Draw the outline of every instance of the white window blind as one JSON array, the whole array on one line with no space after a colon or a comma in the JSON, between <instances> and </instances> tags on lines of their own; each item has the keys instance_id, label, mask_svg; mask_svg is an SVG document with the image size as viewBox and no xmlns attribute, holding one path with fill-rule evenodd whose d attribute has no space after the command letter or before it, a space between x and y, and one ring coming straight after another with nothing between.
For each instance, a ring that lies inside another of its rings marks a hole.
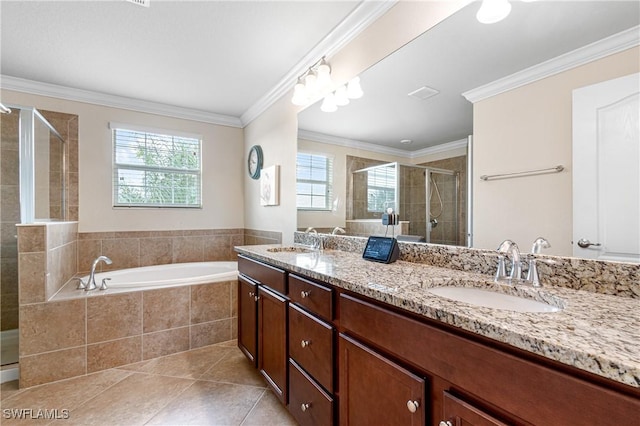
<instances>
[{"instance_id":1,"label":"white window blind","mask_svg":"<svg viewBox=\"0 0 640 426\"><path fill-rule=\"evenodd\" d=\"M297 157L296 177L297 179L297 208L303 210L330 210L333 196L332 186L333 170L333 159L325 155L298 152Z\"/></svg>"},{"instance_id":2,"label":"white window blind","mask_svg":"<svg viewBox=\"0 0 640 426\"><path fill-rule=\"evenodd\" d=\"M395 167L382 167L367 171L367 208L368 212L385 212L390 207L396 210L395 201L397 178Z\"/></svg>"},{"instance_id":3,"label":"white window blind","mask_svg":"<svg viewBox=\"0 0 640 426\"><path fill-rule=\"evenodd\" d=\"M201 136L171 134L167 132L146 131L135 126L119 125L111 124L114 151L113 180L114 206L119 207L183 207L198 208L202 207L201 196Z\"/></svg>"}]
</instances>

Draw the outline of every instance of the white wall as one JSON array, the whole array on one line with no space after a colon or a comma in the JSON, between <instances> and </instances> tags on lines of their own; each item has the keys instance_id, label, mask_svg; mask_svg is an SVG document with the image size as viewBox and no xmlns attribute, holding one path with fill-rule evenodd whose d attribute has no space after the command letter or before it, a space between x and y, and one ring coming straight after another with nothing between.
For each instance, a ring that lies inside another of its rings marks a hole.
<instances>
[{"instance_id":1,"label":"white wall","mask_svg":"<svg viewBox=\"0 0 640 426\"><path fill-rule=\"evenodd\" d=\"M545 253L570 256L572 251L572 90L584 86L640 71L640 48L636 47L478 102L474 106L474 182L473 223L475 247L494 249L505 239L509 238L517 242L523 250L528 251L535 238L542 236L548 239L553 247ZM498 174L565 165L565 170L560 173L491 181L480 181L479 175Z\"/></svg>"},{"instance_id":2,"label":"white wall","mask_svg":"<svg viewBox=\"0 0 640 426\"><path fill-rule=\"evenodd\" d=\"M79 232L88 232L166 230L178 230L220 228L244 228L243 212L244 208L243 189L243 178L245 174L243 146L243 130L241 129L107 107L11 91L2 90L3 103L31 106L41 109L79 115ZM203 136L202 157L203 209L113 209L112 204L112 148L111 133L108 125L111 121L198 134Z\"/></svg>"},{"instance_id":3,"label":"white wall","mask_svg":"<svg viewBox=\"0 0 640 426\"><path fill-rule=\"evenodd\" d=\"M245 228L282 232L284 244L291 243L296 226L297 211L295 205L295 168L297 137L297 113L299 109L290 103L291 93L288 93L245 128L245 137L244 150L245 158L251 146L258 144L262 145L265 158L265 167L276 163L281 166L280 207L260 207L258 184L250 179L245 172ZM374 23L332 57L327 58L332 68L332 77L336 84L344 83L424 32L469 3L469 0L435 2L399 2Z\"/></svg>"}]
</instances>

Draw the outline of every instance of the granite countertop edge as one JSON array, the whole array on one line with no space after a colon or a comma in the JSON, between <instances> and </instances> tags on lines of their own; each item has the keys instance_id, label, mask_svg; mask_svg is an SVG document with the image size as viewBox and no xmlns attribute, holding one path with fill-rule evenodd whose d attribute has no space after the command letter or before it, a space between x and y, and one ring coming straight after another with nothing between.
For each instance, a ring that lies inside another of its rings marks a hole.
<instances>
[{"instance_id":1,"label":"granite countertop edge","mask_svg":"<svg viewBox=\"0 0 640 426\"><path fill-rule=\"evenodd\" d=\"M546 286L539 290L524 287L496 286L491 276L401 261L387 265L363 260L360 254L333 250L322 252L269 252L280 245L236 246L237 252L305 276L388 304L419 315L544 357L635 388L640 388L640 320L637 299L600 294L579 290ZM560 312L546 313L516 312L482 307L443 298L428 292L425 288L442 285L494 287L497 291L523 296L563 307Z\"/></svg>"}]
</instances>

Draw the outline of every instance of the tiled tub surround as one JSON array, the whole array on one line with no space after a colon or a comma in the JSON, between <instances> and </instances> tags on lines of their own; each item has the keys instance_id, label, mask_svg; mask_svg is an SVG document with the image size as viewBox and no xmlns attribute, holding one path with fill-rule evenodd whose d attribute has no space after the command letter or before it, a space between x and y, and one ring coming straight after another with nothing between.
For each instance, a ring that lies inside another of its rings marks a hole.
<instances>
[{"instance_id":1,"label":"tiled tub surround","mask_svg":"<svg viewBox=\"0 0 640 426\"><path fill-rule=\"evenodd\" d=\"M236 280L152 290L106 294L99 291L87 292L78 290L77 298L51 302L22 305L20 309L21 322L20 333L20 386L25 387L55 381L188 350L234 339L236 335Z\"/></svg>"},{"instance_id":2,"label":"tiled tub surround","mask_svg":"<svg viewBox=\"0 0 640 426\"><path fill-rule=\"evenodd\" d=\"M470 249L461 249L450 251L448 247L411 244L400 244L403 258L424 262L419 264L403 260L387 265L364 261L361 256L365 239L346 237L327 237L324 253L268 252L269 246L237 247L237 251L286 269L372 298L412 312L515 347L632 387L640 387L640 317L638 313L638 266L606 262L595 267L592 261L554 258L558 263L555 268L566 267L565 273L556 281L561 285L551 285L545 271L542 276L546 286L540 290L522 286L516 287L494 284L491 276L482 269L495 268L495 257L484 256L490 252ZM489 286L498 291L517 294L563 307L562 311L554 313L522 313L481 307L442 298L427 292L425 288L445 285L468 286ZM580 291L565 285L568 277L581 276L581 270L584 276L593 276L595 284L585 285L586 279L578 278ZM620 289L615 296L587 290L604 285L606 293ZM617 285L610 285L609 273L618 274ZM606 277L598 282L593 271L603 272ZM441 265L432 265L424 263L431 258ZM349 251L331 250L339 247ZM455 267L445 269L444 264ZM305 240L296 235L298 241Z\"/></svg>"},{"instance_id":3,"label":"tiled tub surround","mask_svg":"<svg viewBox=\"0 0 640 426\"><path fill-rule=\"evenodd\" d=\"M112 269L196 261L235 260L234 245L280 243L282 233L256 230L234 229L77 233L77 222L51 222L21 226L19 231L20 281L20 387L27 387L84 374L125 363L147 359L235 338L235 282L223 284L229 289L229 297L223 290L201 290L224 294L219 304L228 306L230 310L226 315L214 306L211 314L202 306L197 314L199 291L194 286L115 295L91 293L102 297L90 297L80 294L81 299L54 301L50 300L72 277L86 275L94 258L105 254L113 260ZM154 314L164 318L165 312L169 313L164 326L160 326ZM133 311L141 320L129 323ZM105 329L111 330L112 335L104 336ZM88 327L97 320L101 326ZM102 262L97 270L105 270ZM216 287L222 284L204 284ZM147 317L138 312L148 312ZM153 307L158 300L161 305Z\"/></svg>"}]
</instances>

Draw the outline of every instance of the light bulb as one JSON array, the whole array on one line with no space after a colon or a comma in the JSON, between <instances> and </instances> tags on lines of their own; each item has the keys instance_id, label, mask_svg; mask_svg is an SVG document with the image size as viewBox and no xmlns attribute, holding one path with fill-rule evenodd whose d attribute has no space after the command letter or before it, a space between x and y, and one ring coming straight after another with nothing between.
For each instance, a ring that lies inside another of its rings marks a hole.
<instances>
[{"instance_id":1,"label":"light bulb","mask_svg":"<svg viewBox=\"0 0 640 426\"><path fill-rule=\"evenodd\" d=\"M334 95L335 103L338 106L344 106L350 103L349 98L347 94L347 90L346 86L342 85L336 90Z\"/></svg>"},{"instance_id":2,"label":"light bulb","mask_svg":"<svg viewBox=\"0 0 640 426\"><path fill-rule=\"evenodd\" d=\"M321 106L321 111L326 112L334 112L337 110L337 106L335 102L335 97L333 93L328 93L325 97Z\"/></svg>"},{"instance_id":3,"label":"light bulb","mask_svg":"<svg viewBox=\"0 0 640 426\"><path fill-rule=\"evenodd\" d=\"M508 0L483 0L482 4L476 15L479 22L486 24L491 24L499 22L508 16L511 10L511 5Z\"/></svg>"},{"instance_id":4,"label":"light bulb","mask_svg":"<svg viewBox=\"0 0 640 426\"><path fill-rule=\"evenodd\" d=\"M330 76L331 69L324 59L323 59L319 66L318 66L316 71L317 79L316 83L319 91L326 90L332 86L331 74Z\"/></svg>"},{"instance_id":5,"label":"light bulb","mask_svg":"<svg viewBox=\"0 0 640 426\"><path fill-rule=\"evenodd\" d=\"M304 77L305 83L305 88L306 94L308 98L312 98L316 96L317 90L317 78L314 72L310 70L308 74Z\"/></svg>"},{"instance_id":6,"label":"light bulb","mask_svg":"<svg viewBox=\"0 0 640 426\"><path fill-rule=\"evenodd\" d=\"M348 98L353 99L357 99L362 97L363 93L362 89L360 85L360 78L358 77L354 77L347 85L347 94Z\"/></svg>"},{"instance_id":7,"label":"light bulb","mask_svg":"<svg viewBox=\"0 0 640 426\"><path fill-rule=\"evenodd\" d=\"M291 100L293 104L301 106L307 104L309 100L305 89L305 85L300 78L294 87L294 92Z\"/></svg>"}]
</instances>

